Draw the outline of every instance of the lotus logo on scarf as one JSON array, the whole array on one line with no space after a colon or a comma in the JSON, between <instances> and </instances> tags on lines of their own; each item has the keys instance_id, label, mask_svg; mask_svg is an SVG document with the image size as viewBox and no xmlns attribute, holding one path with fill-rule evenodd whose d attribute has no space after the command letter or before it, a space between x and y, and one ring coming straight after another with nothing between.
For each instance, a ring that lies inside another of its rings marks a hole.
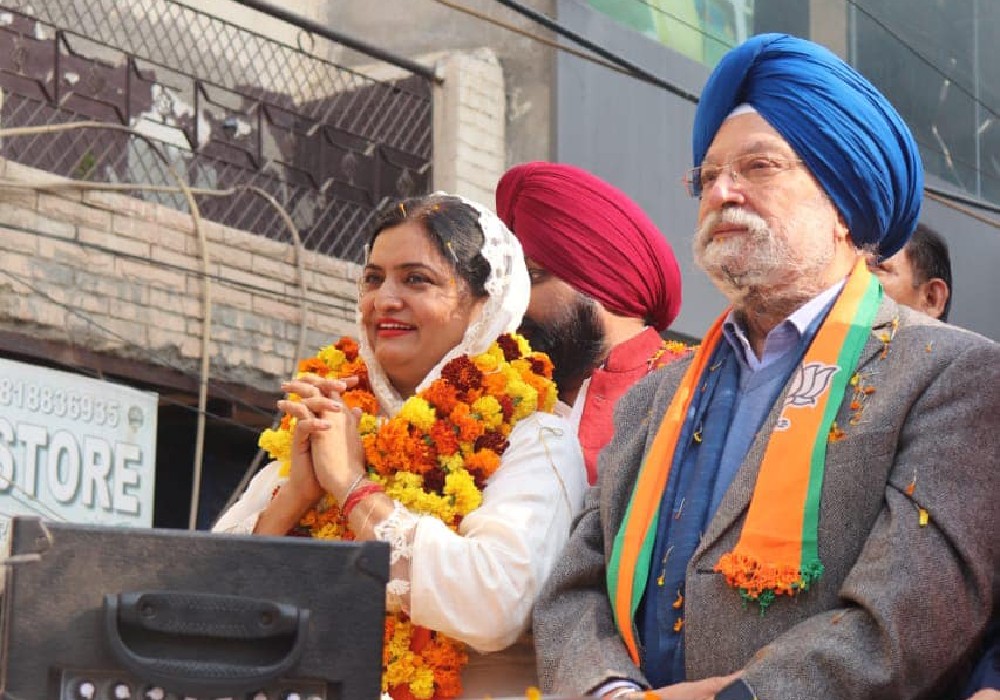
<instances>
[{"instance_id":1,"label":"lotus logo on scarf","mask_svg":"<svg viewBox=\"0 0 1000 700\"><path fill-rule=\"evenodd\" d=\"M791 407L798 408L815 407L821 397L828 389L835 374L840 370L839 366L815 362L801 366L793 378L783 406L783 414L779 419L774 430L787 430L791 424L790 419L784 416L784 410Z\"/></svg>"}]
</instances>

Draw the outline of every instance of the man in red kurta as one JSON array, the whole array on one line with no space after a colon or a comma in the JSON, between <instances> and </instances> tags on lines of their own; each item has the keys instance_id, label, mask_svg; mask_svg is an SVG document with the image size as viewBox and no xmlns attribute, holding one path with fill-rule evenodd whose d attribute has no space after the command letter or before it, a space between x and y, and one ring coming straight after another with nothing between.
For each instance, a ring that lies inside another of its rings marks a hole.
<instances>
[{"instance_id":1,"label":"man in red kurta","mask_svg":"<svg viewBox=\"0 0 1000 700\"><path fill-rule=\"evenodd\" d=\"M659 335L675 318L682 302L679 266L666 239L640 207L624 193L590 173L574 166L536 161L513 167L501 178L496 191L497 213L522 243L532 281L531 301L521 329L535 349L548 353L553 362L559 396L578 431L590 483L595 483L598 452L609 442L613 432L612 412L619 397L639 379L683 353L681 345L663 341Z\"/></svg>"}]
</instances>

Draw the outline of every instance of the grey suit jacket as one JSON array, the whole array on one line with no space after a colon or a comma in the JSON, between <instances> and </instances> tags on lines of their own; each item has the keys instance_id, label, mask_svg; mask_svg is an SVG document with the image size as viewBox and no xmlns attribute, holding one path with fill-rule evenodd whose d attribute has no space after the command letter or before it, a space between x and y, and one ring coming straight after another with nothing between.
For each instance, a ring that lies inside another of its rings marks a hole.
<instances>
[{"instance_id":1,"label":"grey suit jacket","mask_svg":"<svg viewBox=\"0 0 1000 700\"><path fill-rule=\"evenodd\" d=\"M997 605L1000 554L1000 346L973 333L942 324L885 299L858 367L864 385L875 389L861 397L862 407L852 426L851 386L836 418L846 437L828 444L819 527L819 553L826 571L810 590L793 598L779 597L763 617L755 607L744 607L739 595L713 569L720 556L736 545L764 451L788 386L777 401L723 499L686 570L685 649L688 680L741 671L761 700L948 698ZM614 626L605 581L606 564L641 462L687 365L687 361L669 365L640 382L620 401L615 414L615 437L599 458L599 483L589 491L569 544L536 605L534 625L542 689L563 694L586 693L610 678L629 678L646 685L642 672L633 665ZM920 524L921 508L930 516L926 526Z\"/></svg>"}]
</instances>

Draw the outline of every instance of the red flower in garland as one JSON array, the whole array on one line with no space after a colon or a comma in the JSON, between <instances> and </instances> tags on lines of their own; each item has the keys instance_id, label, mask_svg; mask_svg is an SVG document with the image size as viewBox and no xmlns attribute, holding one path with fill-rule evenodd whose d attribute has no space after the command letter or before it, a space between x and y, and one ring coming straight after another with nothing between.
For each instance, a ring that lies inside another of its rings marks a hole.
<instances>
[{"instance_id":1,"label":"red flower in garland","mask_svg":"<svg viewBox=\"0 0 1000 700\"><path fill-rule=\"evenodd\" d=\"M451 384L460 392L467 392L482 385L483 374L467 356L460 356L447 364L442 370L442 378Z\"/></svg>"},{"instance_id":2,"label":"red flower in garland","mask_svg":"<svg viewBox=\"0 0 1000 700\"><path fill-rule=\"evenodd\" d=\"M506 361L511 362L522 357L520 347L515 339L509 335L504 335L497 338L497 343L503 352Z\"/></svg>"}]
</instances>

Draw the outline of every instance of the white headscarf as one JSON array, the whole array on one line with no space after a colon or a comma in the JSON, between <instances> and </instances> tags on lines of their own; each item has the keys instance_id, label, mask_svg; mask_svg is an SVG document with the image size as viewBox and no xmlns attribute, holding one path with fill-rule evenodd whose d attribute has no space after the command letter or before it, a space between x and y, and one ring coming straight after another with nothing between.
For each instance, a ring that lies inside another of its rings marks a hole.
<instances>
[{"instance_id":1,"label":"white headscarf","mask_svg":"<svg viewBox=\"0 0 1000 700\"><path fill-rule=\"evenodd\" d=\"M422 380L416 389L418 393L439 377L442 369L448 362L462 355L476 355L485 352L499 335L517 330L527 309L530 297L530 279L520 243L498 217L480 204L456 195L449 195L454 196L479 213L478 222L484 236L484 243L481 252L489 265L490 271L484 286L488 297L466 330L460 343L447 352ZM357 314L360 354L367 366L373 392L383 413L390 416L396 415L405 401L394 388L374 355L361 320L360 303ZM434 195L446 195L443 191Z\"/></svg>"}]
</instances>

